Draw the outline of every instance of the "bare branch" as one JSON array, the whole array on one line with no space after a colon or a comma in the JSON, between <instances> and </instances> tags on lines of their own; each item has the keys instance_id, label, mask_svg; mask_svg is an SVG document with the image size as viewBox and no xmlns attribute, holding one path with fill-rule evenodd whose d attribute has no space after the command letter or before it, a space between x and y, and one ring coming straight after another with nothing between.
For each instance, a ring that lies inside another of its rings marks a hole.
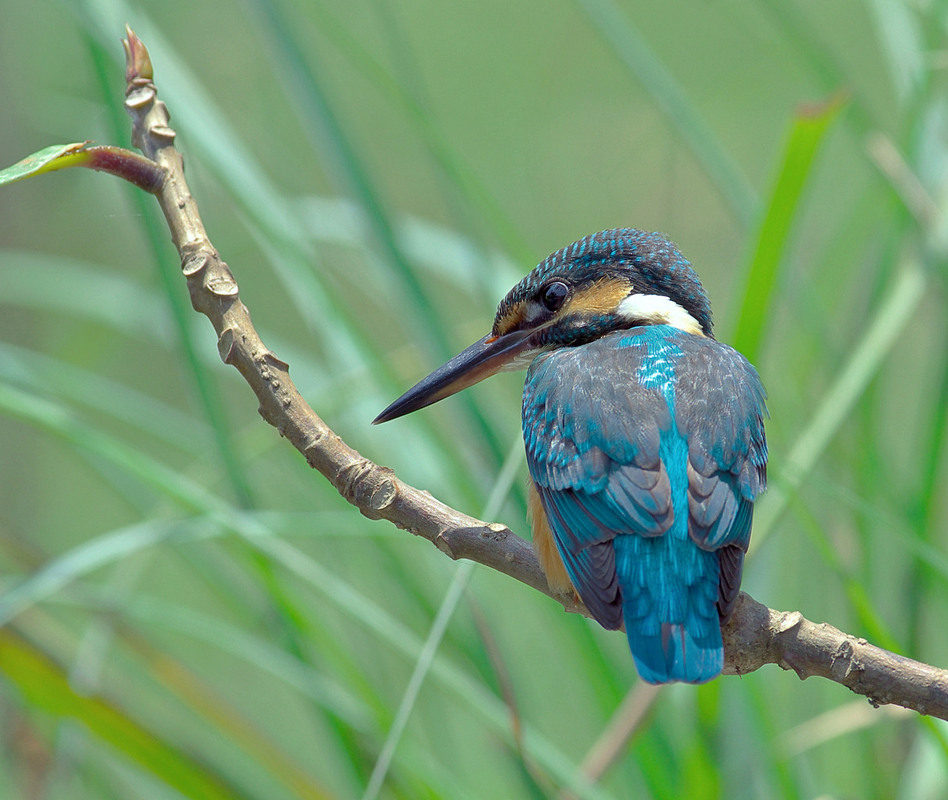
<instances>
[{"instance_id":1,"label":"bare branch","mask_svg":"<svg viewBox=\"0 0 948 800\"><path fill-rule=\"evenodd\" d=\"M383 519L426 539L452 559L468 559L493 568L558 600L568 612L588 613L574 598L553 597L529 544L502 525L483 522L451 508L430 495L399 480L391 469L372 463L342 441L306 403L289 377L288 366L263 345L239 296L235 278L209 240L185 179L181 155L174 146L175 135L165 104L158 100L147 50L130 28L127 32L126 108L133 121L133 143L166 172L164 183L156 193L181 260L193 307L209 318L218 336L218 349L222 360L238 369L258 398L260 412L349 502L371 519ZM730 623L724 629L726 673L741 675L770 663L795 671L802 678L818 675L838 682L867 697L874 706L891 703L948 720L948 672L895 655L829 626L808 621L798 612L775 612L742 593Z\"/></svg>"},{"instance_id":2,"label":"bare branch","mask_svg":"<svg viewBox=\"0 0 948 800\"><path fill-rule=\"evenodd\" d=\"M797 612L781 612L770 609L742 592L731 622L723 629L726 653L725 672L729 674L746 674L766 664L776 664L784 669L796 671L802 680L815 675L827 678L850 688L853 692L866 696L873 706L894 704L943 719L948 719L948 671L892 653L846 633L826 623L813 623Z\"/></svg>"}]
</instances>

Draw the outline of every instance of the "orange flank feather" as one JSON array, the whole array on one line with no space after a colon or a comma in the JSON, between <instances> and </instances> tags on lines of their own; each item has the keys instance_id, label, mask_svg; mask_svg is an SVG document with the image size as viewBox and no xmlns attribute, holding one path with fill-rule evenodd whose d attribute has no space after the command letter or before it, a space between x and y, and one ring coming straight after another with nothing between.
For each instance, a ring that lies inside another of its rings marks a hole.
<instances>
[{"instance_id":1,"label":"orange flank feather","mask_svg":"<svg viewBox=\"0 0 948 800\"><path fill-rule=\"evenodd\" d=\"M534 550L551 590L556 594L577 595L556 546L547 518L533 480L528 478L528 514L531 524Z\"/></svg>"}]
</instances>

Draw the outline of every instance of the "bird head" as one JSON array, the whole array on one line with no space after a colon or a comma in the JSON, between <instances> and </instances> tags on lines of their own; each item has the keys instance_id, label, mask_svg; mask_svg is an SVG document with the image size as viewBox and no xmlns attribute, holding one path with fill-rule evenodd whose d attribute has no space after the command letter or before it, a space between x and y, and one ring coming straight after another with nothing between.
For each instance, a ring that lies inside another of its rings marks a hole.
<instances>
[{"instance_id":1,"label":"bird head","mask_svg":"<svg viewBox=\"0 0 948 800\"><path fill-rule=\"evenodd\" d=\"M612 331L653 324L669 324L696 335L713 336L709 301L694 270L674 244L661 234L631 229L613 229L590 235L550 255L510 290L497 309L491 332L430 374L388 407L373 422L380 423L408 414L464 389L497 372L525 368L542 351L585 344Z\"/></svg>"}]
</instances>

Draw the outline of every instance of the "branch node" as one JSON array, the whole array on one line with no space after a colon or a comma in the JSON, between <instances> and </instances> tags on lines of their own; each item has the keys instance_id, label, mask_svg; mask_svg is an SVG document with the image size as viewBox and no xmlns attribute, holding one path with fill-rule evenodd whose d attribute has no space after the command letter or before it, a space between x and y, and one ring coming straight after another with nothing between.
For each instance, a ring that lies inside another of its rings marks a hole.
<instances>
[{"instance_id":1,"label":"branch node","mask_svg":"<svg viewBox=\"0 0 948 800\"><path fill-rule=\"evenodd\" d=\"M260 377L264 379L272 392L277 392L280 388L280 382L279 378L281 373L285 374L289 380L290 366L285 362L278 358L268 350L263 350L253 353L253 359L259 369L260 373ZM287 394L284 390L283 394L285 398Z\"/></svg>"},{"instance_id":2,"label":"branch node","mask_svg":"<svg viewBox=\"0 0 948 800\"><path fill-rule=\"evenodd\" d=\"M209 257L207 253L201 251L187 250L182 260L182 273L189 278L206 269L209 261ZM183 204L179 202L179 208Z\"/></svg>"},{"instance_id":3,"label":"branch node","mask_svg":"<svg viewBox=\"0 0 948 800\"><path fill-rule=\"evenodd\" d=\"M436 535L432 541L439 550L453 560L457 561L457 556L451 546L449 539L445 534L447 532L443 531Z\"/></svg>"},{"instance_id":4,"label":"branch node","mask_svg":"<svg viewBox=\"0 0 948 800\"><path fill-rule=\"evenodd\" d=\"M397 492L393 472L390 468L379 466L363 458L343 467L338 476L338 489L344 498L359 509L363 515L371 519L381 519L382 515L395 499Z\"/></svg>"},{"instance_id":5,"label":"branch node","mask_svg":"<svg viewBox=\"0 0 948 800\"><path fill-rule=\"evenodd\" d=\"M225 328L222 332L218 339L218 348L219 356L224 364L232 365L235 350L236 340L235 332L233 328Z\"/></svg>"},{"instance_id":6,"label":"branch node","mask_svg":"<svg viewBox=\"0 0 948 800\"><path fill-rule=\"evenodd\" d=\"M480 534L481 539L494 543L503 543L512 533L507 525L500 523L491 522L493 523L486 523ZM512 562L516 555L511 551L505 553L505 560Z\"/></svg>"},{"instance_id":7,"label":"branch node","mask_svg":"<svg viewBox=\"0 0 948 800\"><path fill-rule=\"evenodd\" d=\"M795 611L782 614L779 619L775 627L776 633L785 633L797 627L803 622L804 618L800 612Z\"/></svg>"},{"instance_id":8,"label":"branch node","mask_svg":"<svg viewBox=\"0 0 948 800\"><path fill-rule=\"evenodd\" d=\"M274 368L287 373L289 372L289 365L278 357L272 352L268 350L263 354L262 358L269 367ZM274 383L274 389L279 385Z\"/></svg>"},{"instance_id":9,"label":"branch node","mask_svg":"<svg viewBox=\"0 0 948 800\"><path fill-rule=\"evenodd\" d=\"M864 668L856 657L855 649L852 641L848 639L843 639L839 644L831 657L831 663L830 670L834 680L841 683L845 683L848 678L855 672L864 670Z\"/></svg>"},{"instance_id":10,"label":"branch node","mask_svg":"<svg viewBox=\"0 0 948 800\"><path fill-rule=\"evenodd\" d=\"M229 269L225 263L221 262L221 271L206 280L205 285L208 290L217 297L235 297L238 293L238 287L237 283Z\"/></svg>"},{"instance_id":11,"label":"branch node","mask_svg":"<svg viewBox=\"0 0 948 800\"><path fill-rule=\"evenodd\" d=\"M168 125L160 124L156 124L149 129L149 133L154 137L163 140L166 145L172 144L176 136L176 131Z\"/></svg>"},{"instance_id":12,"label":"branch node","mask_svg":"<svg viewBox=\"0 0 948 800\"><path fill-rule=\"evenodd\" d=\"M156 94L156 90L154 86L150 81L146 81L142 79L137 79L129 84L125 101L125 105L128 110L137 110L148 106L155 100Z\"/></svg>"},{"instance_id":13,"label":"branch node","mask_svg":"<svg viewBox=\"0 0 948 800\"><path fill-rule=\"evenodd\" d=\"M777 663L779 667L785 670L794 672L802 682L805 680L812 674L808 669L803 666L798 666L785 658L781 657Z\"/></svg>"}]
</instances>

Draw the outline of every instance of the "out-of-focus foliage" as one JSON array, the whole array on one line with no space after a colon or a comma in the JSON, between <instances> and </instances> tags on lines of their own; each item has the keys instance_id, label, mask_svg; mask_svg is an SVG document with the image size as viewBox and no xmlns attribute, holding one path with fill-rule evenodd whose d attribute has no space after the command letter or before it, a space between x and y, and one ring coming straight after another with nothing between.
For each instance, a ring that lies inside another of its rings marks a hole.
<instances>
[{"instance_id":1,"label":"out-of-focus foliage","mask_svg":"<svg viewBox=\"0 0 948 800\"><path fill-rule=\"evenodd\" d=\"M471 514L487 514L526 534L519 435L519 376L502 376L427 411L376 429L369 420L414 380L484 332L502 293L548 252L597 229L625 225L666 231L695 263L712 297L720 339L742 342L769 387L772 492L762 503L744 588L772 607L797 610L926 662L948 665L948 510L944 438L948 390L944 239L948 143L946 3L730 1L710 3L580 0L544 3L335 0L128 4L119 0L10 1L0 26L0 163L7 165L51 143L87 139L128 146L120 39L127 21L148 46L209 233L235 273L258 328L320 414L361 452ZM911 714L873 709L838 686L768 668L744 677L664 690L630 745L596 785L578 785L578 768L637 679L623 640L501 576L451 563L428 544L358 515L258 418L250 390L217 357L212 329L193 312L153 199L101 174L62 172L3 188L0 198L0 783L5 798L334 797L554 797L566 785L582 797L940 797L948 792L947 732ZM424 648L436 619L447 623L437 647Z\"/></svg>"}]
</instances>

